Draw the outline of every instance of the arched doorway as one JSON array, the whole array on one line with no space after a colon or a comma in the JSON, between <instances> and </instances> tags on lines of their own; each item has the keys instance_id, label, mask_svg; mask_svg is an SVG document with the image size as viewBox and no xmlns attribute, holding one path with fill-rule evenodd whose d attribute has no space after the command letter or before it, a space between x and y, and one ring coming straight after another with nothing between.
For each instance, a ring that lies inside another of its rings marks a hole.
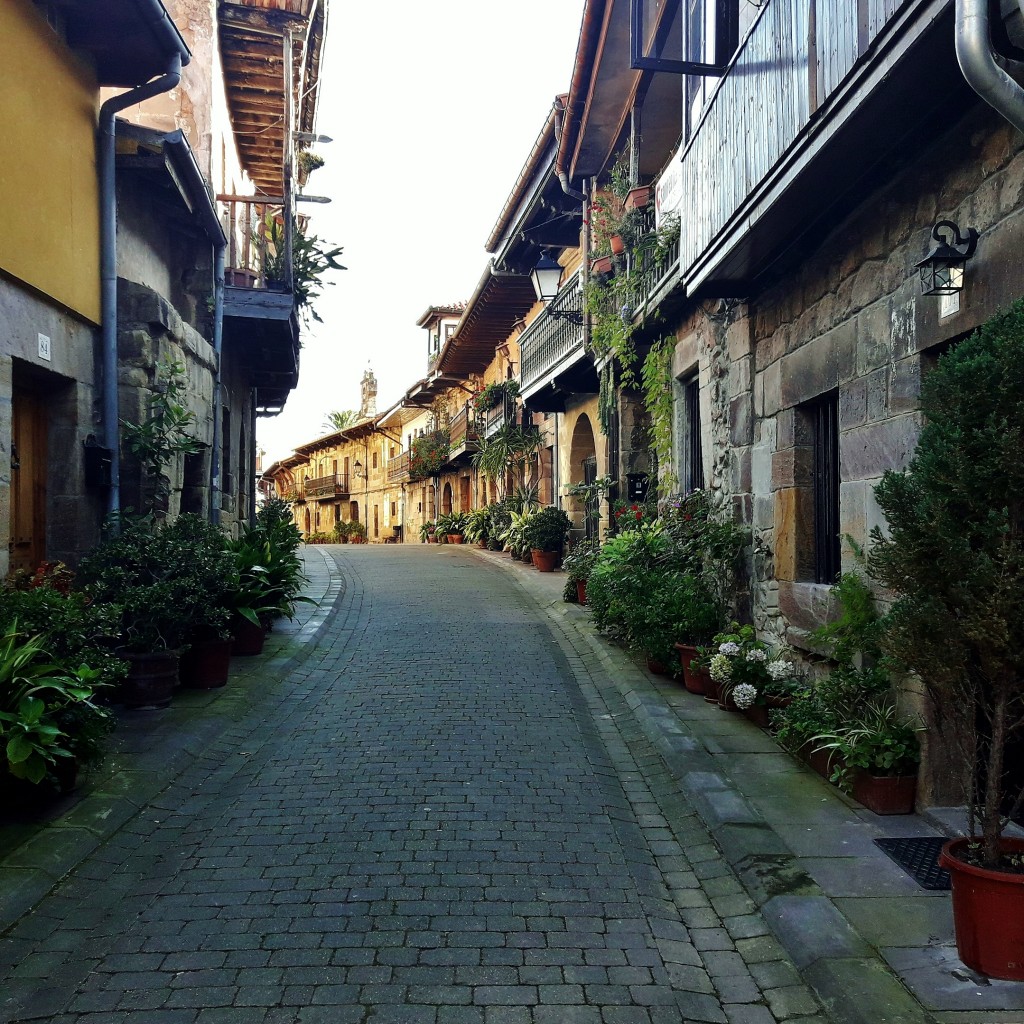
<instances>
[{"instance_id":1,"label":"arched doorway","mask_svg":"<svg viewBox=\"0 0 1024 1024\"><path fill-rule=\"evenodd\" d=\"M450 482L446 482L442 492L441 513L446 515L451 514L453 507L453 491Z\"/></svg>"},{"instance_id":2,"label":"arched doorway","mask_svg":"<svg viewBox=\"0 0 1024 1024\"><path fill-rule=\"evenodd\" d=\"M592 424L588 415L584 413L578 417L573 430L570 449L570 484L592 484L597 478L596 442ZM599 512L599 498L595 498L578 509L582 521L578 524L583 527L587 540L598 536Z\"/></svg>"}]
</instances>

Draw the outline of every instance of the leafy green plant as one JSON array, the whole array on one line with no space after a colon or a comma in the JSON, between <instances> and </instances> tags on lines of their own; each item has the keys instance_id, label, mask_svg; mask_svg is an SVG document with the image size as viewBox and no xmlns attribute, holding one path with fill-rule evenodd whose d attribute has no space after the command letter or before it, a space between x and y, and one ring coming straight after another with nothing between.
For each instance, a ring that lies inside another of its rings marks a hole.
<instances>
[{"instance_id":1,"label":"leafy green plant","mask_svg":"<svg viewBox=\"0 0 1024 1024\"><path fill-rule=\"evenodd\" d=\"M158 376L154 389L147 399L147 414L145 420L137 425L122 420L121 435L125 446L139 461L151 484L152 491L148 500L151 508L167 498L170 492L170 482L165 472L177 455L198 454L204 445L188 431L195 423L195 416L186 406L187 380L183 366L171 360L165 360L158 369Z\"/></svg>"},{"instance_id":2,"label":"leafy green plant","mask_svg":"<svg viewBox=\"0 0 1024 1024\"><path fill-rule=\"evenodd\" d=\"M505 549L510 551L515 558L522 558L530 549L525 539L525 531L531 517L535 513L531 511L518 511L508 508L508 525L499 538Z\"/></svg>"},{"instance_id":3,"label":"leafy green plant","mask_svg":"<svg viewBox=\"0 0 1024 1024\"><path fill-rule=\"evenodd\" d=\"M572 527L572 522L564 510L551 506L541 508L530 516L523 530L523 541L529 548L549 552L560 552Z\"/></svg>"},{"instance_id":4,"label":"leafy green plant","mask_svg":"<svg viewBox=\"0 0 1024 1024\"><path fill-rule=\"evenodd\" d=\"M423 543L427 543L431 537L433 537L437 531L437 526L435 521L429 520L422 523L419 529L420 538Z\"/></svg>"},{"instance_id":5,"label":"leafy green plant","mask_svg":"<svg viewBox=\"0 0 1024 1024\"><path fill-rule=\"evenodd\" d=\"M677 485L677 479L671 468L674 442L674 421L676 409L673 391L672 361L676 338L666 337L655 342L644 359L641 370L641 381L645 407L651 419L651 440L661 469L658 485L666 491L672 491Z\"/></svg>"},{"instance_id":6,"label":"leafy green plant","mask_svg":"<svg viewBox=\"0 0 1024 1024\"><path fill-rule=\"evenodd\" d=\"M478 449L472 456L472 465L498 484L500 493L504 496L507 478L510 473L517 483L536 488L533 473L534 458L543 443L538 431L532 428L519 427L513 424L505 424L489 438L482 439Z\"/></svg>"},{"instance_id":7,"label":"leafy green plant","mask_svg":"<svg viewBox=\"0 0 1024 1024\"><path fill-rule=\"evenodd\" d=\"M1006 769L1006 746L1024 733L1024 494L1024 301L1018 301L939 359L922 384L923 425L915 455L905 472L887 472L874 492L888 523L888 531L873 530L869 564L870 574L897 595L885 622L882 646L897 662L920 677L949 758L955 758L967 808L971 835L980 834L985 866L997 867L1004 821L1024 807L1024 785Z\"/></svg>"},{"instance_id":8,"label":"leafy green plant","mask_svg":"<svg viewBox=\"0 0 1024 1024\"><path fill-rule=\"evenodd\" d=\"M330 246L315 235L307 235L299 221L293 220L291 264L292 293L297 307L318 322L323 322L312 306L321 294L324 286L333 283L323 280L327 272L347 270L338 261L344 250L341 246ZM269 282L285 282L288 278L288 257L283 218L268 213L254 241L263 253L263 276Z\"/></svg>"},{"instance_id":9,"label":"leafy green plant","mask_svg":"<svg viewBox=\"0 0 1024 1024\"><path fill-rule=\"evenodd\" d=\"M475 509L467 513L465 525L465 539L470 543L479 543L488 539L492 510L489 506Z\"/></svg>"},{"instance_id":10,"label":"leafy green plant","mask_svg":"<svg viewBox=\"0 0 1024 1024\"><path fill-rule=\"evenodd\" d=\"M61 715L72 708L105 727L110 714L93 703L97 673L84 664L70 673L48 660L39 637L25 637L13 622L0 640L0 738L5 754L7 770L13 777L40 784L59 760L75 756L76 740L61 728Z\"/></svg>"},{"instance_id":11,"label":"leafy green plant","mask_svg":"<svg viewBox=\"0 0 1024 1024\"><path fill-rule=\"evenodd\" d=\"M577 583L588 583L590 575L597 561L598 553L600 546L596 539L579 541L562 559L562 568L566 575L566 582L563 594L563 600L572 603L578 601Z\"/></svg>"},{"instance_id":12,"label":"leafy green plant","mask_svg":"<svg viewBox=\"0 0 1024 1024\"><path fill-rule=\"evenodd\" d=\"M467 517L465 513L452 511L454 512L438 515L436 523L437 534L449 535L464 534Z\"/></svg>"},{"instance_id":13,"label":"leafy green plant","mask_svg":"<svg viewBox=\"0 0 1024 1024\"><path fill-rule=\"evenodd\" d=\"M827 731L811 737L810 742L815 750L824 750L836 755L832 760L831 781L848 792L852 785L852 769L860 769L876 776L915 775L921 757L918 735L922 727L910 723L901 717L894 701L886 694L877 694L866 700L853 716Z\"/></svg>"},{"instance_id":14,"label":"leafy green plant","mask_svg":"<svg viewBox=\"0 0 1024 1024\"><path fill-rule=\"evenodd\" d=\"M151 516L124 515L118 517L116 533L108 524L107 537L80 562L79 579L89 600L112 606L117 612L123 645L129 650L146 652L181 649L199 630L222 631L227 618L227 582L231 576L232 563L221 533L199 516L183 515L163 523Z\"/></svg>"},{"instance_id":15,"label":"leafy green plant","mask_svg":"<svg viewBox=\"0 0 1024 1024\"><path fill-rule=\"evenodd\" d=\"M514 378L501 381L491 382L486 385L474 396L473 401L474 408L477 413L483 413L498 406L507 399L513 399L519 396L519 384Z\"/></svg>"}]
</instances>

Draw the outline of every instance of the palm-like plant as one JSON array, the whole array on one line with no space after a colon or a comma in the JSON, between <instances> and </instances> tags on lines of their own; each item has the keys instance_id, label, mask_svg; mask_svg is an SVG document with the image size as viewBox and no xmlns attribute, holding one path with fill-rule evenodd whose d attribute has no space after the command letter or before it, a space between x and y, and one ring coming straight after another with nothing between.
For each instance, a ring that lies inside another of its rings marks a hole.
<instances>
[{"instance_id":1,"label":"palm-like plant","mask_svg":"<svg viewBox=\"0 0 1024 1024\"><path fill-rule=\"evenodd\" d=\"M506 479L510 471L517 481L531 485L534 481L534 457L542 445L542 439L538 431L509 424L501 428L490 438L483 439L472 459L474 467L498 484L500 493L504 495Z\"/></svg>"}]
</instances>

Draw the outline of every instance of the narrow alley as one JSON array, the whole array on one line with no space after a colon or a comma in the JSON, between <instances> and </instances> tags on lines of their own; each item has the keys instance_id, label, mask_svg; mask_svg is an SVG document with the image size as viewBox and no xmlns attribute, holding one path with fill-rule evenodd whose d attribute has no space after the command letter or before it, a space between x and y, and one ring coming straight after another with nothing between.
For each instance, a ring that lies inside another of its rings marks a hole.
<instances>
[{"instance_id":1,"label":"narrow alley","mask_svg":"<svg viewBox=\"0 0 1024 1024\"><path fill-rule=\"evenodd\" d=\"M116 759L153 781L153 795L128 814L121 799L110 804L122 818L41 901L16 908L17 887L43 846L30 839L2 863L0 890L5 911L25 911L0 941L0 1020L88 1024L136 1020L149 1024L386 1024L639 1024L690 1021L754 1024L866 1019L917 1022L931 1019L872 961L877 987L863 990L860 1008L841 997L825 1011L716 844L639 725L636 711L609 680L618 651L575 641L555 612L560 573L527 590L523 573L501 556L458 547L333 547L305 550L319 605L301 624L276 633L267 659L247 659L222 695L206 696L185 713L187 755L170 757L146 731L163 712L135 712L126 734L138 749ZM88 797L63 826L80 838L104 828ZM843 936L817 930L805 942L840 958ZM47 850L67 850L56 823L44 832Z\"/></svg>"}]
</instances>

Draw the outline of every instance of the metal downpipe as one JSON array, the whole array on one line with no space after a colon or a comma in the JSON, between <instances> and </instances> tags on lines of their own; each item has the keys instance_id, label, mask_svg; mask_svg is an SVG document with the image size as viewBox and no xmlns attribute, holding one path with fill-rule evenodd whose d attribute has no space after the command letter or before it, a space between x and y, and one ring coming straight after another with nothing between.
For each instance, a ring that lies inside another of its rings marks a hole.
<instances>
[{"instance_id":1,"label":"metal downpipe","mask_svg":"<svg viewBox=\"0 0 1024 1024\"><path fill-rule=\"evenodd\" d=\"M101 378L103 437L104 446L112 452L111 477L107 500L107 514L117 514L120 510L119 420L117 340L117 214L115 184L115 117L119 111L172 89L179 85L183 58L180 53L174 53L165 74L143 85L108 99L100 108L98 132L99 166L101 323Z\"/></svg>"},{"instance_id":2,"label":"metal downpipe","mask_svg":"<svg viewBox=\"0 0 1024 1024\"><path fill-rule=\"evenodd\" d=\"M226 245L218 245L215 250L214 271L215 284L214 301L213 345L216 360L213 399L213 421L211 463L210 522L216 525L220 523L220 516L222 421L220 409L222 384L221 380L226 249Z\"/></svg>"},{"instance_id":3,"label":"metal downpipe","mask_svg":"<svg viewBox=\"0 0 1024 1024\"><path fill-rule=\"evenodd\" d=\"M1024 89L999 66L992 48L988 0L956 0L956 18L955 41L957 58L965 79L974 91L1019 131L1024 132ZM1024 16L1024 0L1018 0L1018 4Z\"/></svg>"}]
</instances>

